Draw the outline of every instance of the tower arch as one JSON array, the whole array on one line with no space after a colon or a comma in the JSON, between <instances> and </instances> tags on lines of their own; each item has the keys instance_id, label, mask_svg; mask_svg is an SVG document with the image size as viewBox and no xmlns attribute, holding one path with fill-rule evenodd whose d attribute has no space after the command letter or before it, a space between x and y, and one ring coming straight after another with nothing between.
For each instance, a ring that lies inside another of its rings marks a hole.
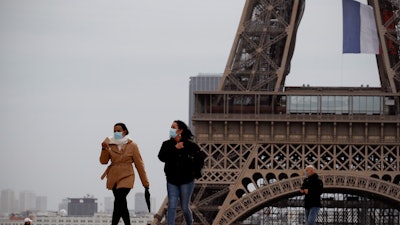
<instances>
[{"instance_id":1,"label":"tower arch","mask_svg":"<svg viewBox=\"0 0 400 225\"><path fill-rule=\"evenodd\" d=\"M246 216L251 212L256 212L257 210L269 205L269 202L273 202L283 198L288 198L299 195L299 191L303 177L296 177L278 181L258 188L254 191L243 195L235 201L230 203L229 205L221 216L216 218L217 224L233 224L237 220ZM324 183L324 188L325 192L348 193L366 193L378 199L386 199L400 207L400 205L398 201L400 197L400 187L398 185L378 179L361 175L356 173L352 174L344 173L331 173L321 174L320 177Z\"/></svg>"}]
</instances>

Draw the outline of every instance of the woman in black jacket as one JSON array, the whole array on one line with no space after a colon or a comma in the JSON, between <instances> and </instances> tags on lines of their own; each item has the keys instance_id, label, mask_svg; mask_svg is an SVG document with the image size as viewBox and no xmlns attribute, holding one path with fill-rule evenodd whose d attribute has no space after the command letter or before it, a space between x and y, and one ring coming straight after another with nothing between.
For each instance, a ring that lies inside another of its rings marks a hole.
<instances>
[{"instance_id":1,"label":"woman in black jacket","mask_svg":"<svg viewBox=\"0 0 400 225\"><path fill-rule=\"evenodd\" d=\"M197 178L196 171L194 167L196 158L200 154L200 150L197 144L193 142L193 135L185 123L179 120L175 120L171 125L170 134L170 139L163 142L158 155L159 160L165 163L164 167L167 183L168 202L167 221L167 225L174 225L175 223L176 210L178 205L178 201L180 201L182 210L184 214L185 220L187 225L193 225L193 216L190 207L190 202L194 187L194 179Z\"/></svg>"}]
</instances>

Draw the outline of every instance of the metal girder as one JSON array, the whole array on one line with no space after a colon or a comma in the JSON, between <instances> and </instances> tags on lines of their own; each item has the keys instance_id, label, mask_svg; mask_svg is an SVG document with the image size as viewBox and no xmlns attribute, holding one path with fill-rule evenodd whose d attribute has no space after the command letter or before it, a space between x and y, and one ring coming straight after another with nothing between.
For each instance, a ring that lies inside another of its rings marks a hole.
<instances>
[{"instance_id":1,"label":"metal girder","mask_svg":"<svg viewBox=\"0 0 400 225\"><path fill-rule=\"evenodd\" d=\"M377 26L377 29L380 42L381 50L380 54L376 56L382 88L387 92L398 93L400 90L400 14L399 1L391 0L368 0L368 2L374 9Z\"/></svg>"},{"instance_id":2,"label":"metal girder","mask_svg":"<svg viewBox=\"0 0 400 225\"><path fill-rule=\"evenodd\" d=\"M296 32L304 10L305 0L299 0L289 1L281 0L248 0L246 3L236 36L220 86L219 90L254 91L281 91L287 74L290 69L290 60L293 54Z\"/></svg>"}]
</instances>

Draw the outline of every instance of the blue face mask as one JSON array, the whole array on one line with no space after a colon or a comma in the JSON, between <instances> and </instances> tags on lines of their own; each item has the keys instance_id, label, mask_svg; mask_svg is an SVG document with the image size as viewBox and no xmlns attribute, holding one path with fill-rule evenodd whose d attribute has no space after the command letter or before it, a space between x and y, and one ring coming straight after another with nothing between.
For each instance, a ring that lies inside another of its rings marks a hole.
<instances>
[{"instance_id":1,"label":"blue face mask","mask_svg":"<svg viewBox=\"0 0 400 225\"><path fill-rule=\"evenodd\" d=\"M122 132L114 132L114 138L117 139L122 139L123 137L123 136Z\"/></svg>"},{"instance_id":2,"label":"blue face mask","mask_svg":"<svg viewBox=\"0 0 400 225\"><path fill-rule=\"evenodd\" d=\"M170 133L169 131L170 138L175 138L177 136L176 129L172 128L170 128Z\"/></svg>"}]
</instances>

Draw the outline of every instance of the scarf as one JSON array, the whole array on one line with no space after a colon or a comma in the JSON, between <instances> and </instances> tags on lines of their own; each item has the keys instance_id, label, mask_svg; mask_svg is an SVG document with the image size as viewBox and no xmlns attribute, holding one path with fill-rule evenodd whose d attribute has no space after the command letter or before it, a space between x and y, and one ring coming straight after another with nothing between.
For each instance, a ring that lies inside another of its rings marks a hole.
<instances>
[{"instance_id":1,"label":"scarf","mask_svg":"<svg viewBox=\"0 0 400 225\"><path fill-rule=\"evenodd\" d=\"M108 143L112 144L116 144L117 145L119 150L121 150L123 145L124 145L125 143L126 145L129 140L130 139L128 135L124 136L123 138L119 139L115 139L114 136L111 136L107 138L111 141Z\"/></svg>"}]
</instances>

